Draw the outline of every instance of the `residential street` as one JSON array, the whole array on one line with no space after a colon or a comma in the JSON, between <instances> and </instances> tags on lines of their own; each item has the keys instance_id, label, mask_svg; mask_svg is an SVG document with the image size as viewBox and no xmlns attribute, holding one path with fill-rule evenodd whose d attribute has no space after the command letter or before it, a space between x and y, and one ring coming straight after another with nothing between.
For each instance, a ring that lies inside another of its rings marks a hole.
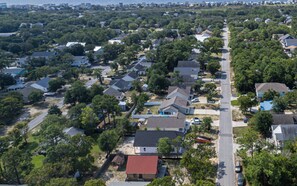
<instances>
[{"instance_id":1,"label":"residential street","mask_svg":"<svg viewBox=\"0 0 297 186\"><path fill-rule=\"evenodd\" d=\"M220 124L219 127L220 132L219 137L219 143L218 156L219 160L217 180L217 185L224 186L230 186L235 185L235 175L234 171L233 152L233 141L232 128L232 124L231 113L232 115L231 106L231 95L230 72L230 66L229 53L228 42L229 44L228 37L228 28L226 25L223 31L223 35L224 45L222 53L222 62L221 60L222 71L227 74L226 79L222 79L221 82L222 97L221 102Z\"/></svg>"},{"instance_id":2,"label":"residential street","mask_svg":"<svg viewBox=\"0 0 297 186\"><path fill-rule=\"evenodd\" d=\"M28 123L29 131L33 130L36 127L43 121L48 114L48 110L45 110L45 111L36 117ZM60 108L62 108L64 103L64 98L63 98L58 102L57 106Z\"/></svg>"}]
</instances>

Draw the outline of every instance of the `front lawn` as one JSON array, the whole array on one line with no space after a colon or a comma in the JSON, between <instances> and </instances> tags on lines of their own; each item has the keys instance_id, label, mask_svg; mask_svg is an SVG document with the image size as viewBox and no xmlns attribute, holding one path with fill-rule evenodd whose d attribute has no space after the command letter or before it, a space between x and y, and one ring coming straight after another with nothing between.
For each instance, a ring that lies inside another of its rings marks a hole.
<instances>
[{"instance_id":1,"label":"front lawn","mask_svg":"<svg viewBox=\"0 0 297 186\"><path fill-rule=\"evenodd\" d=\"M31 160L32 164L33 162L34 168L38 168L42 167L44 159L45 159L45 156L41 155L37 155L32 157L32 162Z\"/></svg>"}]
</instances>

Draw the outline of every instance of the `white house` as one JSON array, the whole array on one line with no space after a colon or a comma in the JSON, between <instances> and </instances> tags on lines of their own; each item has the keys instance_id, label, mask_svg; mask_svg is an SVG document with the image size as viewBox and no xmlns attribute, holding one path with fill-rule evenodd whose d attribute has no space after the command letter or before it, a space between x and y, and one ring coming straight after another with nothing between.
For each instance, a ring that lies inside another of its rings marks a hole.
<instances>
[{"instance_id":1,"label":"white house","mask_svg":"<svg viewBox=\"0 0 297 186\"><path fill-rule=\"evenodd\" d=\"M71 47L75 45L79 45L78 44L83 46L84 48L86 44L85 42L68 42L66 45L66 47Z\"/></svg>"},{"instance_id":2,"label":"white house","mask_svg":"<svg viewBox=\"0 0 297 186\"><path fill-rule=\"evenodd\" d=\"M134 145L134 152L137 154L158 154L157 147L157 146L159 139L167 137L172 140L173 140L180 136L182 139L184 134L182 132L172 131L144 131L138 130L136 132L133 147ZM171 152L174 153L182 153L183 149L181 147L179 148L173 148L175 149Z\"/></svg>"},{"instance_id":3,"label":"white house","mask_svg":"<svg viewBox=\"0 0 297 186\"><path fill-rule=\"evenodd\" d=\"M286 124L284 125L273 125L271 126L272 130L272 137L274 141L276 146L282 148L284 145L286 141L290 140L294 140L297 136L297 125L295 124Z\"/></svg>"},{"instance_id":4,"label":"white house","mask_svg":"<svg viewBox=\"0 0 297 186\"><path fill-rule=\"evenodd\" d=\"M114 87L110 87L108 88L105 90L104 90L103 94L112 96L116 97L116 99L120 101L123 100L124 96L125 98L125 94L123 92L117 91L119 90L112 88Z\"/></svg>"}]
</instances>

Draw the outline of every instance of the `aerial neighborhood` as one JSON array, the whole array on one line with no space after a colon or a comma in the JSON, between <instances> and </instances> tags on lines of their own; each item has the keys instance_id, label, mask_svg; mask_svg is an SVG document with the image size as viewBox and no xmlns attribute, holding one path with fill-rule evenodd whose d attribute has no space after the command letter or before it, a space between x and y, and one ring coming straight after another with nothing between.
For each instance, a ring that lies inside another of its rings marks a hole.
<instances>
[{"instance_id":1,"label":"aerial neighborhood","mask_svg":"<svg viewBox=\"0 0 297 186\"><path fill-rule=\"evenodd\" d=\"M297 125L297 58L296 53L297 41L294 6L268 5L217 4L218 8L211 4L155 4L112 5L102 6L85 3L80 6L56 5L2 7L0 17L0 160L0 184L46 186L94 186L117 186L122 185L153 186L256 185L296 185Z\"/></svg>"}]
</instances>

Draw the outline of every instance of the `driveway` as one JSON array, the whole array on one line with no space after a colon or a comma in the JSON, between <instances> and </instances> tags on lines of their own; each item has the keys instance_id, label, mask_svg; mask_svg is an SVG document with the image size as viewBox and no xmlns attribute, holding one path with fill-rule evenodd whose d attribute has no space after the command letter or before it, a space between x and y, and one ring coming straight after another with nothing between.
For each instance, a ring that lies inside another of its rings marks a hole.
<instances>
[{"instance_id":1,"label":"driveway","mask_svg":"<svg viewBox=\"0 0 297 186\"><path fill-rule=\"evenodd\" d=\"M228 45L229 44L228 37L228 27L229 26L225 25L223 30L223 34L224 46L222 52L222 58L221 62L222 70L226 74L226 78L221 80L221 88L222 92L220 120L219 128L220 132L219 138L218 155L219 160L217 176L217 185L224 186L234 186L235 184L234 162L233 153L233 140L232 127L232 123L231 98L231 94L230 71L230 55Z\"/></svg>"}]
</instances>

